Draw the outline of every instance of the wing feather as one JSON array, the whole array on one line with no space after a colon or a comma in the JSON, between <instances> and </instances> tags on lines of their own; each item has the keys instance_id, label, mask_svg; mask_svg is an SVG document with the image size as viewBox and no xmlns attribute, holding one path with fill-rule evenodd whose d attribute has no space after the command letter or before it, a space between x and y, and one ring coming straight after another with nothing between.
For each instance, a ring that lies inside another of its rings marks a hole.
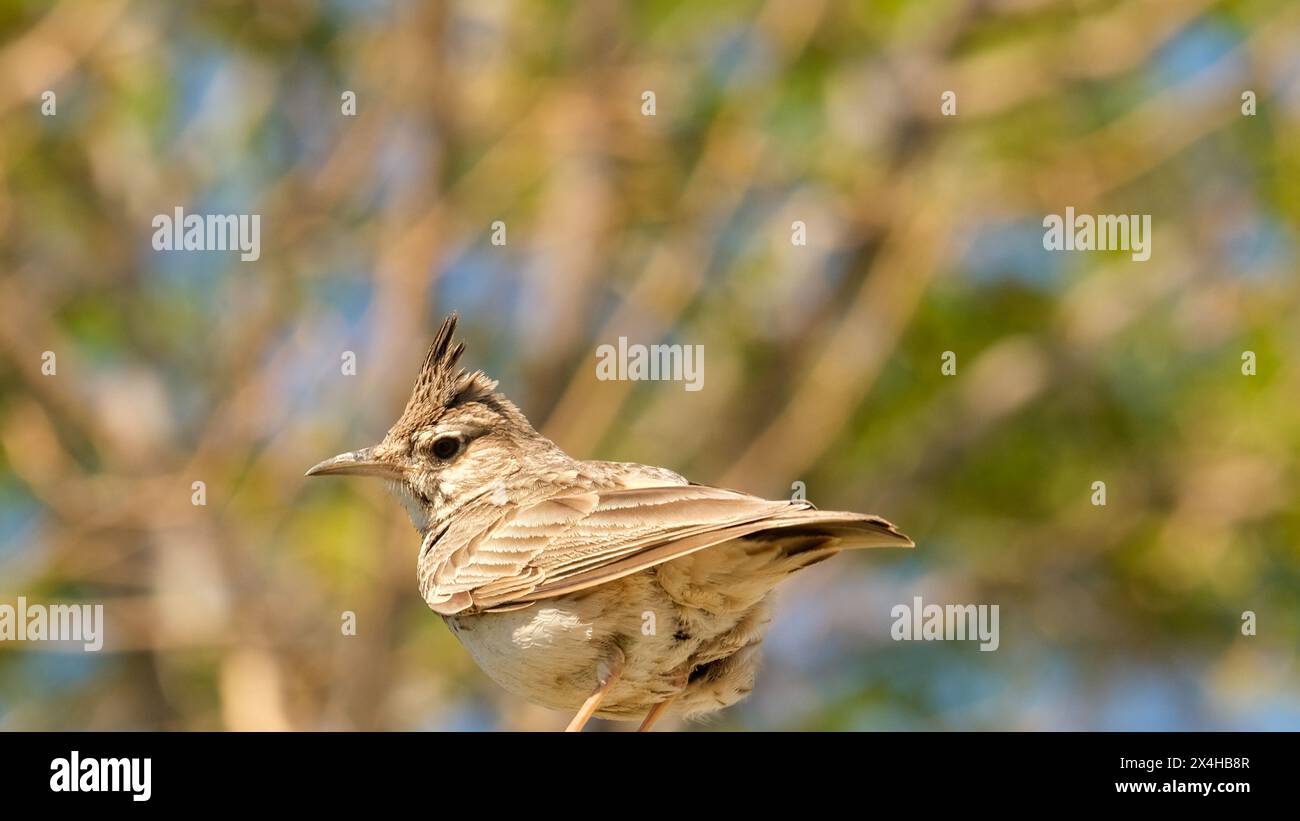
<instances>
[{"instance_id":1,"label":"wing feather","mask_svg":"<svg viewBox=\"0 0 1300 821\"><path fill-rule=\"evenodd\" d=\"M444 616L467 610L512 609L540 599L564 595L613 580L732 539L772 529L810 527L845 540L845 546L904 546L912 543L881 518L861 514L820 512L804 501L771 501L733 491L699 485L671 485L566 492L521 508L489 508L474 515L461 516L447 530L429 533L422 548L419 574L422 593L430 607Z\"/></svg>"}]
</instances>

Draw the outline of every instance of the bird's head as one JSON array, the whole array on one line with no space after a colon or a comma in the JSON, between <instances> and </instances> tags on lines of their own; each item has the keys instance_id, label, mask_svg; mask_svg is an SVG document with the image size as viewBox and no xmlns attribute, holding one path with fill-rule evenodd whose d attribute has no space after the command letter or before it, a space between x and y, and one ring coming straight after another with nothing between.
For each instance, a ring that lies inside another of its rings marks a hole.
<instances>
[{"instance_id":1,"label":"bird's head","mask_svg":"<svg viewBox=\"0 0 1300 821\"><path fill-rule=\"evenodd\" d=\"M495 390L497 383L480 371L468 372L457 367L465 345L452 342L458 316L447 316L428 351L405 410L380 443L368 448L343 453L318 463L307 471L308 476L350 474L385 478L408 511L417 529L423 530L465 502L485 494L500 491L506 478L523 468L526 460L559 451L535 431L516 406Z\"/></svg>"}]
</instances>

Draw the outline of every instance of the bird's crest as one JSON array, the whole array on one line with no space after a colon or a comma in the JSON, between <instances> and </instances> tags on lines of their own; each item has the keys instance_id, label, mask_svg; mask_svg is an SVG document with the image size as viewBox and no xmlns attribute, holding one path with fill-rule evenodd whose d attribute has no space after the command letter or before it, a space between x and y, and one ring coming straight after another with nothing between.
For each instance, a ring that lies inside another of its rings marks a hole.
<instances>
[{"instance_id":1,"label":"bird's crest","mask_svg":"<svg viewBox=\"0 0 1300 821\"><path fill-rule=\"evenodd\" d=\"M464 342L452 343L459 315L452 313L443 322L426 355L409 400L397 426L407 430L413 430L430 421L449 407L491 397L498 383L480 370L469 372L456 366L464 352Z\"/></svg>"}]
</instances>

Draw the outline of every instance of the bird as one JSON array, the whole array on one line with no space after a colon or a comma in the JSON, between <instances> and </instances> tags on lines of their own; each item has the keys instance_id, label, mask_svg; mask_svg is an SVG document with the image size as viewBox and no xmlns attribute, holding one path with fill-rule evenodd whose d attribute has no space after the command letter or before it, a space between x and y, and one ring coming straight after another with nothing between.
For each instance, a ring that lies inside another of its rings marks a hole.
<instances>
[{"instance_id":1,"label":"bird","mask_svg":"<svg viewBox=\"0 0 1300 821\"><path fill-rule=\"evenodd\" d=\"M767 500L747 493L692 482L666 468L627 462L574 459L537 431L484 371L460 368L465 343L454 341L458 317L454 312L445 318L428 350L404 411L377 445L336 455L309 468L306 476L355 475L381 478L403 506L421 537L416 574L421 595L488 676L512 695L550 709L574 713L566 731L580 731L592 717L636 722L645 732L666 715L696 720L740 701L753 689L763 639L770 621L773 589L791 574L850 548L914 547L912 540L878 515L818 510L806 500Z\"/></svg>"}]
</instances>

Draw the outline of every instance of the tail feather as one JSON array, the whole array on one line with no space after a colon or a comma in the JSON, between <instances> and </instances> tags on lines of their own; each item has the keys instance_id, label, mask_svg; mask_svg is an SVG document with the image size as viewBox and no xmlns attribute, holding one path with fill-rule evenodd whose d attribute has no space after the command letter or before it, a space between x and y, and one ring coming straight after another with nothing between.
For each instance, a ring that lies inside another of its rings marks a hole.
<instances>
[{"instance_id":1,"label":"tail feather","mask_svg":"<svg viewBox=\"0 0 1300 821\"><path fill-rule=\"evenodd\" d=\"M845 549L881 547L914 547L913 541L883 518L865 514L797 509L765 522L761 529L656 567L659 581L669 595L680 604L716 615L745 612L760 601L783 580L793 573L825 560Z\"/></svg>"},{"instance_id":2,"label":"tail feather","mask_svg":"<svg viewBox=\"0 0 1300 821\"><path fill-rule=\"evenodd\" d=\"M851 512L824 511L811 508L791 511L773 522L783 533L803 531L831 536L840 540L837 549L853 549L883 547L915 547L915 543L888 521L878 516ZM758 536L767 530L752 535Z\"/></svg>"}]
</instances>

